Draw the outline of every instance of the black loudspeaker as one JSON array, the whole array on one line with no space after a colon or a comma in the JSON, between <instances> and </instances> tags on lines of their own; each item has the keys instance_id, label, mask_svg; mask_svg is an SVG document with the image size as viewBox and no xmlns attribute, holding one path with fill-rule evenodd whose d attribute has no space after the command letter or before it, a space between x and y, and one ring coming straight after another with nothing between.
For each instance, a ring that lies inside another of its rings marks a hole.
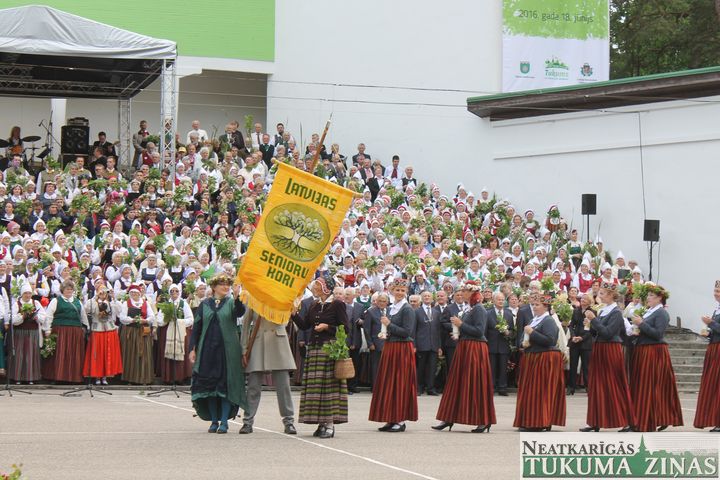
<instances>
[{"instance_id":1,"label":"black loudspeaker","mask_svg":"<svg viewBox=\"0 0 720 480\"><path fill-rule=\"evenodd\" d=\"M81 154L87 155L89 152L89 126L75 126L67 125L62 127L61 128L61 153L74 155Z\"/></svg>"},{"instance_id":2,"label":"black loudspeaker","mask_svg":"<svg viewBox=\"0 0 720 480\"><path fill-rule=\"evenodd\" d=\"M647 218L644 222L644 241L651 242L659 242L659 232L660 220L647 220Z\"/></svg>"},{"instance_id":3,"label":"black loudspeaker","mask_svg":"<svg viewBox=\"0 0 720 480\"><path fill-rule=\"evenodd\" d=\"M582 194L582 210L581 215L596 215L596 210L597 194Z\"/></svg>"}]
</instances>

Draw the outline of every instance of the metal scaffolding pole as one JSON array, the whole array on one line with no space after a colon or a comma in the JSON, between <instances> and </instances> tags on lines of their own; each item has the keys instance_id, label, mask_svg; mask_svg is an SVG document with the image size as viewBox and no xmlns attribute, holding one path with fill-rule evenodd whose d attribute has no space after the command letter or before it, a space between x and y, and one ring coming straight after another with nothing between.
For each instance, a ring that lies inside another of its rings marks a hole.
<instances>
[{"instance_id":1,"label":"metal scaffolding pole","mask_svg":"<svg viewBox=\"0 0 720 480\"><path fill-rule=\"evenodd\" d=\"M161 127L160 142L161 164L162 168L168 165L171 169L174 176L175 162L175 144L177 116L177 84L176 65L175 61L163 60L163 70L161 76Z\"/></svg>"},{"instance_id":2,"label":"metal scaffolding pole","mask_svg":"<svg viewBox=\"0 0 720 480\"><path fill-rule=\"evenodd\" d=\"M117 153L118 153L117 166L118 170L122 170L122 168L132 169L134 160L132 157L133 151L131 143L132 139L131 128L131 99L118 99L118 135L119 143Z\"/></svg>"}]
</instances>

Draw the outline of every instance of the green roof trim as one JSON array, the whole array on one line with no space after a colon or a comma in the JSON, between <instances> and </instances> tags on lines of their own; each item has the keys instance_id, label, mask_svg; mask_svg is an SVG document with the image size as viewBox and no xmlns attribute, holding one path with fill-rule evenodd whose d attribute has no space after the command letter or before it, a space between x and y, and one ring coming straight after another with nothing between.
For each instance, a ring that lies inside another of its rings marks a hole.
<instances>
[{"instance_id":1,"label":"green roof trim","mask_svg":"<svg viewBox=\"0 0 720 480\"><path fill-rule=\"evenodd\" d=\"M557 93L577 91L588 89L594 89L600 87L638 83L647 81L691 76L712 73L720 73L720 66L716 66L704 68L664 73L643 76L631 77L598 82L551 88L502 93L484 96L470 97L466 100L468 104L484 101L493 100L497 100L551 93Z\"/></svg>"}]
</instances>

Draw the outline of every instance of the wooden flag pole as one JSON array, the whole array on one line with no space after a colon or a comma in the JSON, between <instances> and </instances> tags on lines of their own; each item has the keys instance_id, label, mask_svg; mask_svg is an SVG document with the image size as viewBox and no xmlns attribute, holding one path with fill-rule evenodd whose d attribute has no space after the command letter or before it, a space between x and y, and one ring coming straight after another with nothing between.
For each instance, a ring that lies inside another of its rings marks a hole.
<instances>
[{"instance_id":1,"label":"wooden flag pole","mask_svg":"<svg viewBox=\"0 0 720 480\"><path fill-rule=\"evenodd\" d=\"M330 126L332 117L332 113L328 121L327 121L318 146L317 147L310 168L309 173L314 174L318 161L320 153Z\"/></svg>"}]
</instances>

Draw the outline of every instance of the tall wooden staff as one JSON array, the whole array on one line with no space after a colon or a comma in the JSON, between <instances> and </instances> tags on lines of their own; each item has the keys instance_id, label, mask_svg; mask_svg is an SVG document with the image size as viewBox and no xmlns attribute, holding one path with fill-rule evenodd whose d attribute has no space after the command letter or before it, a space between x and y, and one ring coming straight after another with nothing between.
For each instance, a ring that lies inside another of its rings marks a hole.
<instances>
[{"instance_id":1,"label":"tall wooden staff","mask_svg":"<svg viewBox=\"0 0 720 480\"><path fill-rule=\"evenodd\" d=\"M309 173L314 174L315 169L317 165L321 149L322 149L326 136L330 126L332 117L332 112L328 121L327 121L318 146L317 147L310 168Z\"/></svg>"}]
</instances>

